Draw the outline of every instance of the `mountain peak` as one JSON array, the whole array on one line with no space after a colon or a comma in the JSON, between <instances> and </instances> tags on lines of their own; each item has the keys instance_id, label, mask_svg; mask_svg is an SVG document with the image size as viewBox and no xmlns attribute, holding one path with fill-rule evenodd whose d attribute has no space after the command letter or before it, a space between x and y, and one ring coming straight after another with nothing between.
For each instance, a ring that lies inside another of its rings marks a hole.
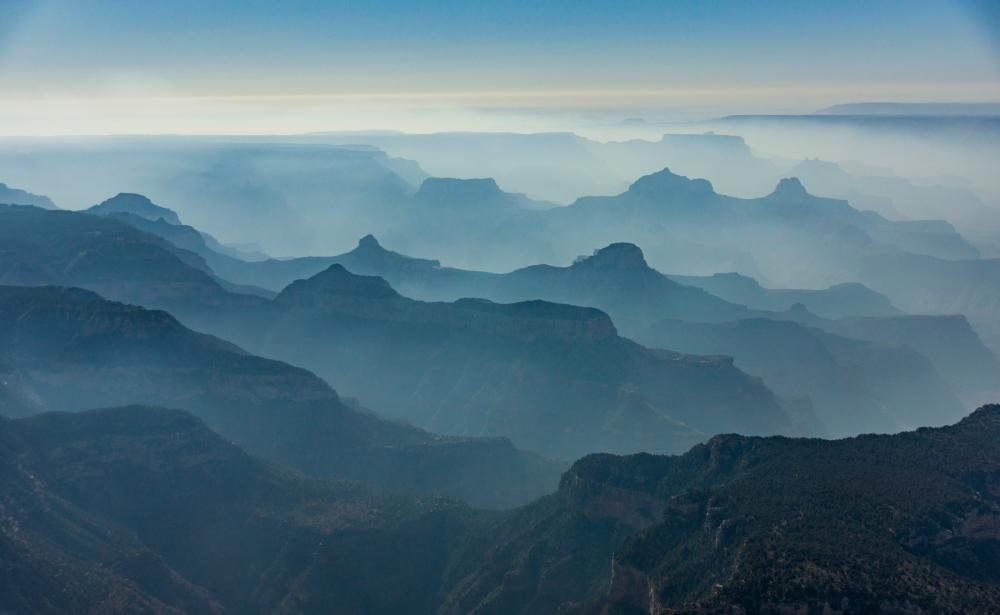
<instances>
[{"instance_id":1,"label":"mountain peak","mask_svg":"<svg viewBox=\"0 0 1000 615\"><path fill-rule=\"evenodd\" d=\"M359 240L358 244L358 248L381 248L381 246L377 239L371 234L367 234Z\"/></svg>"},{"instance_id":2,"label":"mountain peak","mask_svg":"<svg viewBox=\"0 0 1000 615\"><path fill-rule=\"evenodd\" d=\"M797 177L790 177L781 179L773 192L771 196L794 197L809 196L809 195L802 183Z\"/></svg>"},{"instance_id":3,"label":"mountain peak","mask_svg":"<svg viewBox=\"0 0 1000 615\"><path fill-rule=\"evenodd\" d=\"M360 239L356 248L336 258L338 263L348 266L349 270L364 275L376 275L391 279L402 271L415 271L436 268L440 267L440 262L436 260L410 257L387 249L381 245L377 239L371 233Z\"/></svg>"},{"instance_id":4,"label":"mountain peak","mask_svg":"<svg viewBox=\"0 0 1000 615\"><path fill-rule=\"evenodd\" d=\"M340 264L334 264L323 271L309 278L297 280L288 286L275 298L275 302L281 304L293 303L299 305L316 303L316 299L340 297L379 299L392 299L401 297L383 278L375 276L366 276L353 274Z\"/></svg>"},{"instance_id":5,"label":"mountain peak","mask_svg":"<svg viewBox=\"0 0 1000 615\"><path fill-rule=\"evenodd\" d=\"M590 256L579 260L574 266L586 266L619 269L646 269L648 266L641 249L633 243L617 242L597 250Z\"/></svg>"},{"instance_id":6,"label":"mountain peak","mask_svg":"<svg viewBox=\"0 0 1000 615\"><path fill-rule=\"evenodd\" d=\"M170 224L177 225L181 224L179 217L173 210L155 204L146 196L134 193L120 193L115 196L104 201L86 210L87 213L104 216L115 213L129 213L153 221L161 219Z\"/></svg>"},{"instance_id":7,"label":"mountain peak","mask_svg":"<svg viewBox=\"0 0 1000 615\"><path fill-rule=\"evenodd\" d=\"M631 184L627 193L648 196L664 196L672 194L697 194L701 195L714 193L714 188L708 180L702 179L693 179L673 173L668 167L663 170L641 177Z\"/></svg>"}]
</instances>

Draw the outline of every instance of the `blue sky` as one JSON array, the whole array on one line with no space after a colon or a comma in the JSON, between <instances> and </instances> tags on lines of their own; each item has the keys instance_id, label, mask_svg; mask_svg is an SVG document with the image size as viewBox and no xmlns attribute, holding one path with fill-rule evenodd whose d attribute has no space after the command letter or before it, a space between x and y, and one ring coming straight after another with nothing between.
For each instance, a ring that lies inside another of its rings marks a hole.
<instances>
[{"instance_id":1,"label":"blue sky","mask_svg":"<svg viewBox=\"0 0 1000 615\"><path fill-rule=\"evenodd\" d=\"M100 101L131 100L129 112L138 123L144 111L152 128L164 117L163 100L180 100L192 123L203 122L197 108L248 110L249 101L280 109L279 99L369 101L400 108L453 104L465 107L620 107L722 105L734 111L823 106L851 100L1000 100L1000 3L987 0L752 1L748 0L475 2L201 1L142 2L45 0L0 0L0 132L42 101L45 111L30 110L31 122L72 113L85 120L88 106Z\"/></svg>"}]
</instances>

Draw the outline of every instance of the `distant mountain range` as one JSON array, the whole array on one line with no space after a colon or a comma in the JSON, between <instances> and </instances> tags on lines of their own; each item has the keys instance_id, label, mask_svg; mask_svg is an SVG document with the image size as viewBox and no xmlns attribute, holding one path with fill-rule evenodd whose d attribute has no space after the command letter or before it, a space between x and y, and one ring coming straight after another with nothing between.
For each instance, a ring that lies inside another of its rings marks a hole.
<instances>
[{"instance_id":1,"label":"distant mountain range","mask_svg":"<svg viewBox=\"0 0 1000 615\"><path fill-rule=\"evenodd\" d=\"M699 354L718 354L736 357L738 367L762 378L782 394L810 397L817 406L818 419L834 434L851 435L866 431L891 431L922 424L944 424L963 414L962 405L954 395L957 390L975 400L980 392L993 390L1000 381L1000 363L961 317L901 317L885 297L860 285L843 285L820 291L762 289L754 280L733 274L708 277L666 276L648 266L640 249L632 244L612 244L568 267L534 266L501 275L443 267L435 261L409 257L384 249L371 236L363 238L356 249L332 259L353 271L384 276L408 295L429 300L449 300L470 295L498 301L520 301L535 298L594 307L607 312L624 334L646 345ZM820 312L842 316L874 314L865 318L823 319L802 308L801 299ZM739 302L732 304L706 291L673 281L694 282Z\"/></svg>"},{"instance_id":2,"label":"distant mountain range","mask_svg":"<svg viewBox=\"0 0 1000 615\"><path fill-rule=\"evenodd\" d=\"M737 369L726 359L683 356L672 352L651 350L618 336L610 318L598 310L542 301L501 304L479 299L464 299L451 303L419 302L400 295L380 277L357 276L336 264L310 278L294 282L260 310L246 311L224 335L266 356L276 356L311 369L389 415L404 418L432 431L460 435L505 435L522 447L560 458L573 458L587 451L680 450L720 429L790 433L815 429L808 411L785 406L763 385Z\"/></svg>"},{"instance_id":3,"label":"distant mountain range","mask_svg":"<svg viewBox=\"0 0 1000 615\"><path fill-rule=\"evenodd\" d=\"M398 206L412 196L426 175L414 161L395 158L369 146L354 144L336 146L311 143L269 142L255 138L181 137L106 137L82 142L53 141L0 150L0 179L24 184L51 186L50 196L67 209L82 209L120 192L143 194L156 203L169 205L185 221L225 242L258 241L271 254L320 253L335 245L338 237L348 242L373 229L381 230L398 212ZM280 228L283 232L257 238L257 229Z\"/></svg>"},{"instance_id":4,"label":"distant mountain range","mask_svg":"<svg viewBox=\"0 0 1000 615\"><path fill-rule=\"evenodd\" d=\"M257 296L229 291L240 290L216 277L201 257L172 243L117 220L72 211L47 211L33 207L0 206L0 283L8 285L48 285L77 286L94 291L106 298L134 303L182 314L189 322L200 317L210 317L219 306L230 302L234 306L248 306L261 301Z\"/></svg>"},{"instance_id":5,"label":"distant mountain range","mask_svg":"<svg viewBox=\"0 0 1000 615\"><path fill-rule=\"evenodd\" d=\"M666 319L652 325L635 337L646 344L673 348L684 353L732 355L738 367L762 379L782 396L808 396L828 436L841 437L871 432L888 433L924 425L943 425L964 415L965 407L956 396L956 388L927 357L908 346L895 343L875 343L854 337L835 335L816 327L789 320L751 318L725 323L695 323ZM1000 364L987 350L988 362L982 365L992 387L1000 376ZM963 355L965 365L974 362L977 356ZM942 328L935 323L928 323L928 328L937 331Z\"/></svg>"},{"instance_id":6,"label":"distant mountain range","mask_svg":"<svg viewBox=\"0 0 1000 615\"><path fill-rule=\"evenodd\" d=\"M683 284L700 288L731 303L742 304L756 310L783 312L800 303L810 312L823 318L834 319L849 317L878 317L900 315L900 311L894 307L886 296L857 283L842 283L823 289L778 289L764 288L754 278L731 272L714 274L709 276L669 275L670 279Z\"/></svg>"},{"instance_id":7,"label":"distant mountain range","mask_svg":"<svg viewBox=\"0 0 1000 615\"><path fill-rule=\"evenodd\" d=\"M881 115L904 116L935 116L954 115L961 116L976 115L1000 116L1000 103L962 103L958 102L928 103L869 102L871 103L851 103L835 105L815 112L819 115Z\"/></svg>"},{"instance_id":8,"label":"distant mountain range","mask_svg":"<svg viewBox=\"0 0 1000 615\"><path fill-rule=\"evenodd\" d=\"M397 245L405 252L427 255L466 268L472 260L490 269L505 269L505 262L565 262L596 247L629 238L629 242L647 246L645 257L653 266L666 271L712 274L718 271L738 271L777 286L808 288L857 281L887 296L895 306L909 313L965 314L979 330L994 340L998 334L997 292L1000 286L994 279L1000 272L1000 260L978 258L978 252L944 221L890 221L874 213L855 210L847 202L811 196L796 179L784 179L769 197L742 200L717 194L705 180L692 180L664 171L638 179L626 192L614 197L587 197L567 207L531 213L525 222L495 225L486 222L463 228L457 225L445 241L439 234L432 243L421 241L423 227L415 225L406 241Z\"/></svg>"},{"instance_id":9,"label":"distant mountain range","mask_svg":"<svg viewBox=\"0 0 1000 615\"><path fill-rule=\"evenodd\" d=\"M0 183L0 204L17 205L29 205L46 209L58 209L51 199L46 196L31 193L24 190L8 187L6 184Z\"/></svg>"},{"instance_id":10,"label":"distant mountain range","mask_svg":"<svg viewBox=\"0 0 1000 615\"><path fill-rule=\"evenodd\" d=\"M591 455L577 462L563 477L558 492L508 514L480 513L439 498L374 496L357 485L311 479L259 461L209 431L202 422L182 412L135 406L71 414L46 414L18 420L0 419L0 474L3 478L0 548L6 573L0 577L0 609L26 614L62 610L87 613L180 612L325 612L333 605L346 612L473 613L571 613L841 611L957 614L1000 610L998 527L1000 523L1000 406L986 406L952 427L834 441L719 436L679 457Z\"/></svg>"},{"instance_id":11,"label":"distant mountain range","mask_svg":"<svg viewBox=\"0 0 1000 615\"><path fill-rule=\"evenodd\" d=\"M218 270L245 285L256 283L276 287L339 262L353 272L383 277L407 296L436 301L478 296L501 302L538 299L594 307L607 312L624 334L648 345L692 353L734 356L739 367L762 378L784 396L810 398L825 434L850 435L866 431L893 431L922 424L943 424L962 414L963 403L975 403L991 393L1000 379L1000 364L963 320L925 316L912 327L886 315L900 314L885 297L860 285L839 285L823 291L765 290L752 279L732 274L707 277L666 276L649 267L641 250L632 244L613 244L567 267L533 266L502 275L443 267L436 261L409 257L383 249L374 237L365 236L356 249L341 256L247 262L213 252L194 228L149 222L120 212L118 218L194 249ZM466 435L488 433L515 435L518 426L488 427L515 431L480 431L484 425L473 422L463 426L438 411L433 421L424 413L441 402L437 397L401 399L414 383L389 396L377 382L368 382L358 367L376 359L369 356L344 363L333 353L311 350L325 345L311 338L321 325L275 336L273 321L281 319L268 315L263 322L215 330L255 349L311 368L384 411L413 420L433 430ZM819 312L836 316L869 316L867 320L829 320L792 308L802 302ZM338 314L337 318L354 317L375 309L370 306ZM427 351L449 364L440 351L426 336ZM521 436L514 438L528 449L540 445ZM576 454L549 447L547 453L568 456ZM366 326L377 333L380 314ZM385 304L406 301L386 295ZM688 282L733 300L728 302ZM287 337L305 340L289 347ZM242 307L237 322L248 322ZM389 348L392 342L387 338L377 344ZM263 301L256 306L270 314ZM405 326L417 327L418 317ZM802 351L782 356L794 347ZM368 332L365 344L375 343ZM460 396L447 403L460 404Z\"/></svg>"},{"instance_id":12,"label":"distant mountain range","mask_svg":"<svg viewBox=\"0 0 1000 615\"><path fill-rule=\"evenodd\" d=\"M785 161L759 158L741 138L711 134L600 144L572 135L375 134L350 144L357 135L301 135L277 146L270 137L101 138L69 150L57 141L0 154L0 175L13 168L19 185L51 161L50 173L92 174L87 190L100 188L121 168L112 198L74 193L89 210L58 210L44 197L0 187L25 202L0 205L0 613L346 613L623 615L888 612L910 615L1000 612L1000 405L978 405L999 395L1000 266L946 221L892 218L897 199L932 212L945 198L977 209L959 184L932 187L859 164L801 163L805 183L850 199L817 198L796 177L777 178ZM636 181L561 206L510 191L513 180L559 192L584 183L607 187L624 173L686 152L689 168L737 167L728 183L779 182L767 197L738 198L717 193L711 183L654 167ZM476 168L489 150L504 176L430 177L405 155L419 151L426 168ZM289 246L307 257L281 258L219 241L259 233L267 251ZM917 122L924 117L839 115L835 109L817 122ZM49 156L25 165L32 147Z\"/></svg>"},{"instance_id":13,"label":"distant mountain range","mask_svg":"<svg viewBox=\"0 0 1000 615\"><path fill-rule=\"evenodd\" d=\"M353 275L338 265L288 286L271 301L259 295L234 293L216 279L199 256L116 220L77 212L46 212L38 209L7 208L0 217L11 222L0 227L0 281L24 285L79 285L118 300L171 310L185 324L235 342L253 352L310 368L335 386L389 416L405 419L425 429L457 436L507 436L519 446L566 460L591 451L679 451L717 431L738 429L752 433L814 433L820 430L806 404L782 402L763 384L735 368L729 359L686 356L647 348L618 336L610 318L598 310L538 301L506 305L477 300L427 304L400 296L383 279ZM25 254L31 256L30 268L21 262Z\"/></svg>"},{"instance_id":14,"label":"distant mountain range","mask_svg":"<svg viewBox=\"0 0 1000 615\"><path fill-rule=\"evenodd\" d=\"M313 474L361 480L381 490L446 493L484 506L509 506L541 495L553 484L561 466L515 449L507 440L444 438L401 423L387 421L354 404L345 403L327 384L308 371L249 354L227 342L185 328L167 313L107 301L88 291L55 287L16 287L0 286L0 356L5 374L2 399L30 401L0 409L0 414L18 415L45 410L83 410L94 407L139 403L185 409L204 419L209 426L255 453Z\"/></svg>"},{"instance_id":15,"label":"distant mountain range","mask_svg":"<svg viewBox=\"0 0 1000 615\"><path fill-rule=\"evenodd\" d=\"M931 183L920 184L908 179L891 175L849 172L836 163L812 159L803 161L786 172L787 176L798 177L812 193L847 200L854 208L874 211L887 218L898 220L948 220L964 233L1000 232L1000 223L996 219L998 210L988 206L968 187L942 185Z\"/></svg>"},{"instance_id":16,"label":"distant mountain range","mask_svg":"<svg viewBox=\"0 0 1000 615\"><path fill-rule=\"evenodd\" d=\"M337 144L366 143L401 157L416 160L432 175L451 177L492 177L507 189L530 194L542 199L566 204L585 194L613 194L625 189L631 179L669 166L685 174L714 178L726 192L747 195L759 194L767 188L766 181L778 171L772 162L754 154L742 138L734 135L707 132L698 134L664 134L657 140L636 139L604 142L569 133L436 133L432 134L374 133L318 133L302 137L309 142Z\"/></svg>"}]
</instances>

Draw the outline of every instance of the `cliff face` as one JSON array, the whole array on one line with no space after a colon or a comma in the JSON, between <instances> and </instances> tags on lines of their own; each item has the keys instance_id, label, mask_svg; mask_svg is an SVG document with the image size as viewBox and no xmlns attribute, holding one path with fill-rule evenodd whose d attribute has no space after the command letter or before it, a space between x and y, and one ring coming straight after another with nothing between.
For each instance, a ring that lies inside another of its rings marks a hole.
<instances>
[{"instance_id":1,"label":"cliff face","mask_svg":"<svg viewBox=\"0 0 1000 615\"><path fill-rule=\"evenodd\" d=\"M679 457L633 456L589 456L568 471L556 496L505 522L492 552L508 554L485 562L469 579L488 573L501 578L504 567L528 577L517 587L534 589L518 595L503 585L456 585L466 604L519 604L531 613L564 608L571 612L610 613L663 613L793 611L871 612L888 610L904 613L990 611L1000 606L1000 576L997 565L1000 521L1000 405L983 407L954 426L884 436L867 436L835 441L719 436ZM603 548L604 568L575 578L576 599L560 604L560 593L547 588L559 574L561 555ZM526 551L535 555L530 566L522 557Z\"/></svg>"}]
</instances>

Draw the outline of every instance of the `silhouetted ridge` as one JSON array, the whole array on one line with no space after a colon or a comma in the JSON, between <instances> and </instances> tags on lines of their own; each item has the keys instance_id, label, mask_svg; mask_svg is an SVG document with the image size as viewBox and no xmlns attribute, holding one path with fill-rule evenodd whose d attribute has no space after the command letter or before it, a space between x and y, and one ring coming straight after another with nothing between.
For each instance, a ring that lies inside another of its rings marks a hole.
<instances>
[{"instance_id":1,"label":"silhouetted ridge","mask_svg":"<svg viewBox=\"0 0 1000 615\"><path fill-rule=\"evenodd\" d=\"M431 177L423 181L414 198L418 201L425 201L462 203L476 201L501 199L510 196L503 192L492 178L459 179L455 178L441 178Z\"/></svg>"},{"instance_id":2,"label":"silhouetted ridge","mask_svg":"<svg viewBox=\"0 0 1000 615\"><path fill-rule=\"evenodd\" d=\"M603 248L597 250L589 257L579 259L573 266L582 268L587 266L614 269L649 269L641 248L631 243L620 242L611 244Z\"/></svg>"},{"instance_id":3,"label":"silhouetted ridge","mask_svg":"<svg viewBox=\"0 0 1000 615\"><path fill-rule=\"evenodd\" d=\"M344 296L386 299L400 298L399 294L381 277L355 275L339 264L333 264L325 270L307 279L295 281L283 290L274 301L282 303L298 297L311 296Z\"/></svg>"},{"instance_id":4,"label":"silhouetted ridge","mask_svg":"<svg viewBox=\"0 0 1000 615\"><path fill-rule=\"evenodd\" d=\"M796 197L810 196L801 182L797 177L790 177L781 179L773 192L771 196L775 196L795 198Z\"/></svg>"},{"instance_id":5,"label":"silhouetted ridge","mask_svg":"<svg viewBox=\"0 0 1000 615\"><path fill-rule=\"evenodd\" d=\"M0 203L18 205L27 205L52 210L59 209L49 197L28 192L24 190L10 187L0 181Z\"/></svg>"},{"instance_id":6,"label":"silhouetted ridge","mask_svg":"<svg viewBox=\"0 0 1000 615\"><path fill-rule=\"evenodd\" d=\"M470 328L486 333L523 339L558 339L575 343L611 339L618 334L608 314L596 309L537 300L506 304L498 303L482 299L462 299L455 302L454 306L465 312L479 313L478 317L462 323ZM453 324L460 324L464 319L459 319Z\"/></svg>"},{"instance_id":7,"label":"silhouetted ridge","mask_svg":"<svg viewBox=\"0 0 1000 615\"><path fill-rule=\"evenodd\" d=\"M173 210L154 204L150 199L143 195L131 193L119 193L119 194L96 205L86 210L87 213L105 216L115 213L130 213L152 221L162 219L169 224L181 225L179 217Z\"/></svg>"},{"instance_id":8,"label":"silhouetted ridge","mask_svg":"<svg viewBox=\"0 0 1000 615\"><path fill-rule=\"evenodd\" d=\"M714 193L713 185L706 179L693 179L672 173L667 167L663 170L641 177L629 186L628 194L647 196L660 197L673 195L710 194Z\"/></svg>"}]
</instances>

